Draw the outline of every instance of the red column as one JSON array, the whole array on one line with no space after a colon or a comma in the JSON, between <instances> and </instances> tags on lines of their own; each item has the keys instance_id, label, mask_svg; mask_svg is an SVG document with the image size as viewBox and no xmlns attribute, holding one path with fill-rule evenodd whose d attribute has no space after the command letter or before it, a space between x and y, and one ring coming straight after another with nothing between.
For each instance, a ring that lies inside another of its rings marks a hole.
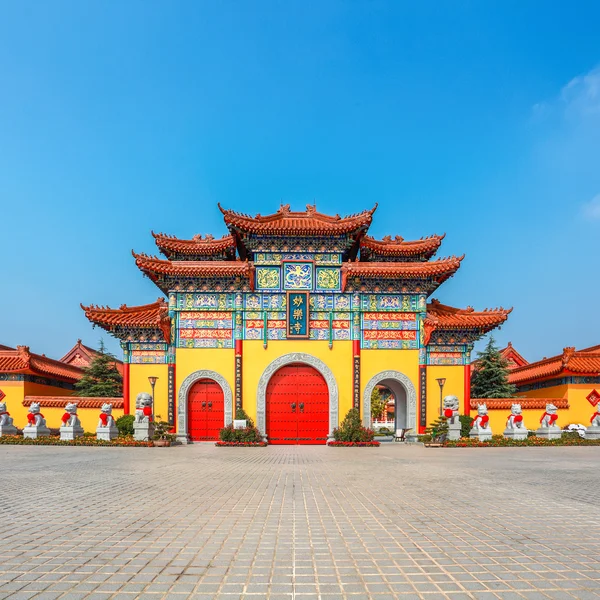
<instances>
[{"instance_id":1,"label":"red column","mask_svg":"<svg viewBox=\"0 0 600 600\"><path fill-rule=\"evenodd\" d=\"M124 415L130 414L130 363L123 363L123 387L124 409Z\"/></svg>"},{"instance_id":2,"label":"red column","mask_svg":"<svg viewBox=\"0 0 600 600\"><path fill-rule=\"evenodd\" d=\"M471 368L471 364L464 365L464 401L463 414L470 415L470 404L471 394L470 390Z\"/></svg>"}]
</instances>

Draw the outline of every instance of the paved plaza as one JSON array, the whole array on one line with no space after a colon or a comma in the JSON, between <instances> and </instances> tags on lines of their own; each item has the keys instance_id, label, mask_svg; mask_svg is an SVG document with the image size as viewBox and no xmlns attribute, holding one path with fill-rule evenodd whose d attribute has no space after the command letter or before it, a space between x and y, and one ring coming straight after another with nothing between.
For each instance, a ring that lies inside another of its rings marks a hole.
<instances>
[{"instance_id":1,"label":"paved plaza","mask_svg":"<svg viewBox=\"0 0 600 600\"><path fill-rule=\"evenodd\" d=\"M512 448L443 450L388 444L374 450L316 447L216 448L208 443L170 449L77 448L0 446L0 598L72 599L76 598L321 599L454 598L501 599L600 598L600 448Z\"/></svg>"}]
</instances>

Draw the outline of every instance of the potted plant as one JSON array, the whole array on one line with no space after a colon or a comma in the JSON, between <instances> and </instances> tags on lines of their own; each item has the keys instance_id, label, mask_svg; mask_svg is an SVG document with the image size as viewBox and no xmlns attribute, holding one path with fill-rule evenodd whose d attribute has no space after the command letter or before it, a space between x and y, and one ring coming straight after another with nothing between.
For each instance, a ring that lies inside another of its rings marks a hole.
<instances>
[{"instance_id":1,"label":"potted plant","mask_svg":"<svg viewBox=\"0 0 600 600\"><path fill-rule=\"evenodd\" d=\"M171 432L173 426L168 422L160 420L162 418L157 415L158 420L154 422L154 426L153 445L156 447L168 447L176 440L176 435Z\"/></svg>"}]
</instances>

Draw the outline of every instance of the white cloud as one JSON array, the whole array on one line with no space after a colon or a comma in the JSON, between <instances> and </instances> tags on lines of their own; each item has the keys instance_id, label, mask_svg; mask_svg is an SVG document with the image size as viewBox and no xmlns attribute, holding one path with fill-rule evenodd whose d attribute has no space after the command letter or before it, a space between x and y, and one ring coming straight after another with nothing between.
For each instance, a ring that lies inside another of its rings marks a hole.
<instances>
[{"instance_id":1,"label":"white cloud","mask_svg":"<svg viewBox=\"0 0 600 600\"><path fill-rule=\"evenodd\" d=\"M600 114L600 67L597 67L584 75L576 77L569 82L561 91L560 99L567 112L578 116L595 115Z\"/></svg>"},{"instance_id":2,"label":"white cloud","mask_svg":"<svg viewBox=\"0 0 600 600\"><path fill-rule=\"evenodd\" d=\"M587 73L574 78L563 87L555 98L534 104L532 108L533 119L542 119L552 116L564 116L582 118L587 116L600 115L600 65Z\"/></svg>"},{"instance_id":3,"label":"white cloud","mask_svg":"<svg viewBox=\"0 0 600 600\"><path fill-rule=\"evenodd\" d=\"M585 218L592 220L600 220L600 194L598 194L587 202L582 205L582 212Z\"/></svg>"}]
</instances>

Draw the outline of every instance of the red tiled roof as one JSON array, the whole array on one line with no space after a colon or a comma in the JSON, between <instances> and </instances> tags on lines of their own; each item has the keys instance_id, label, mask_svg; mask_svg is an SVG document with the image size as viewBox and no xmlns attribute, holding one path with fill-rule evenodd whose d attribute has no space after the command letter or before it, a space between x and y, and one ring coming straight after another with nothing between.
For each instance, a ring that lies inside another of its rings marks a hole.
<instances>
[{"instance_id":1,"label":"red tiled roof","mask_svg":"<svg viewBox=\"0 0 600 600\"><path fill-rule=\"evenodd\" d=\"M470 406L471 410L476 410L480 404L485 404L489 410L510 410L512 404L520 404L523 410L537 409L544 410L547 404L553 404L559 409L569 409L568 399L564 398L521 398L499 398L490 399L488 398L478 399L470 398Z\"/></svg>"},{"instance_id":2,"label":"red tiled roof","mask_svg":"<svg viewBox=\"0 0 600 600\"><path fill-rule=\"evenodd\" d=\"M42 355L31 353L28 346L17 346L17 350L4 350L0 351L0 372L7 373L24 373L37 375L47 377L53 377L70 382L78 381L82 376L82 369L76 366L68 365L56 360L48 358Z\"/></svg>"},{"instance_id":3,"label":"red tiled roof","mask_svg":"<svg viewBox=\"0 0 600 600\"><path fill-rule=\"evenodd\" d=\"M315 206L307 205L305 212L295 212L290 210L290 205L282 205L276 213L265 216L258 214L254 217L222 208L219 203L219 208L223 214L225 222L228 227L242 232L266 235L340 235L354 233L368 228L372 221L372 216L377 207L357 214L344 217L327 215L317 212Z\"/></svg>"},{"instance_id":4,"label":"red tiled roof","mask_svg":"<svg viewBox=\"0 0 600 600\"><path fill-rule=\"evenodd\" d=\"M428 262L347 262L342 265L342 289L345 289L348 277L357 277L361 279L379 278L388 279L433 279L441 284L454 274L458 269L465 255L458 257L451 257Z\"/></svg>"},{"instance_id":5,"label":"red tiled roof","mask_svg":"<svg viewBox=\"0 0 600 600\"><path fill-rule=\"evenodd\" d=\"M254 285L254 263L245 261L171 261L132 252L136 260L136 265L155 282L160 275L191 277L221 277L225 276L249 278L251 289Z\"/></svg>"},{"instance_id":6,"label":"red tiled roof","mask_svg":"<svg viewBox=\"0 0 600 600\"><path fill-rule=\"evenodd\" d=\"M425 259L431 258L439 248L446 234L441 236L435 235L418 240L410 241L405 240L400 236L396 236L394 240L390 236L386 236L380 240L374 238L366 235L360 240L361 253L366 250L365 254L369 255L378 255L403 258L418 257Z\"/></svg>"},{"instance_id":7,"label":"red tiled roof","mask_svg":"<svg viewBox=\"0 0 600 600\"><path fill-rule=\"evenodd\" d=\"M529 362L519 353L515 349L510 341L509 341L507 346L500 351L501 356L507 360L509 364L508 365L511 370L515 368L529 364Z\"/></svg>"},{"instance_id":8,"label":"red tiled roof","mask_svg":"<svg viewBox=\"0 0 600 600\"><path fill-rule=\"evenodd\" d=\"M34 402L39 403L42 408L64 408L68 402L77 404L78 408L85 409L100 409L104 403L111 403L114 409L122 409L124 406L124 401L122 397L114 398L83 397L73 396L28 396L22 401L22 405L28 407Z\"/></svg>"},{"instance_id":9,"label":"red tiled roof","mask_svg":"<svg viewBox=\"0 0 600 600\"><path fill-rule=\"evenodd\" d=\"M151 232L154 238L157 246L163 254L169 258L173 255L200 256L204 256L208 257L218 255L224 255L235 256L235 241L232 235L223 236L222 238L216 239L211 235L207 235L203 238L200 234L189 240L179 238L164 234Z\"/></svg>"},{"instance_id":10,"label":"red tiled roof","mask_svg":"<svg viewBox=\"0 0 600 600\"><path fill-rule=\"evenodd\" d=\"M568 347L564 349L562 354L526 365L512 370L509 374L508 381L518 385L524 385L532 381L542 379L561 374L571 374L593 376L600 376L600 351L592 349L588 349L581 351L576 351L574 347Z\"/></svg>"},{"instance_id":11,"label":"red tiled roof","mask_svg":"<svg viewBox=\"0 0 600 600\"><path fill-rule=\"evenodd\" d=\"M510 341L507 346L499 351L501 356L507 361L509 371L519 367L526 365L530 363L520 354L516 350ZM478 367L480 360L478 359L471 362L471 371L474 372Z\"/></svg>"},{"instance_id":12,"label":"red tiled roof","mask_svg":"<svg viewBox=\"0 0 600 600\"><path fill-rule=\"evenodd\" d=\"M99 351L96 350L83 344L80 338L75 345L60 360L60 362L84 368L90 365L96 355L100 355ZM122 375L123 371L123 365L122 361L115 359L117 369Z\"/></svg>"},{"instance_id":13,"label":"red tiled roof","mask_svg":"<svg viewBox=\"0 0 600 600\"><path fill-rule=\"evenodd\" d=\"M124 328L159 329L163 334L165 341L170 342L171 320L168 314L168 303L160 297L156 302L150 304L130 307L123 305L117 309L107 307L79 305L85 312L86 317L93 323L108 331L113 331L116 327Z\"/></svg>"},{"instance_id":14,"label":"red tiled roof","mask_svg":"<svg viewBox=\"0 0 600 600\"><path fill-rule=\"evenodd\" d=\"M512 310L512 308L508 309L498 308L475 312L471 306L465 309L461 309L442 304L437 299L433 299L427 306L427 314L424 321L425 339L425 344L428 344L433 333L438 330L466 330L464 329L476 330L482 334L490 331L504 322Z\"/></svg>"}]
</instances>

